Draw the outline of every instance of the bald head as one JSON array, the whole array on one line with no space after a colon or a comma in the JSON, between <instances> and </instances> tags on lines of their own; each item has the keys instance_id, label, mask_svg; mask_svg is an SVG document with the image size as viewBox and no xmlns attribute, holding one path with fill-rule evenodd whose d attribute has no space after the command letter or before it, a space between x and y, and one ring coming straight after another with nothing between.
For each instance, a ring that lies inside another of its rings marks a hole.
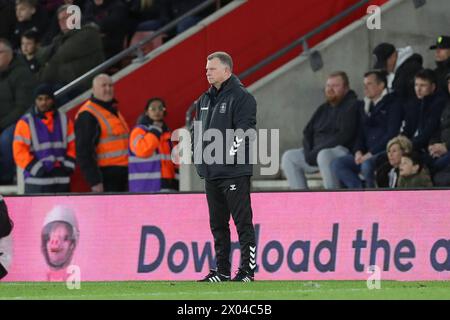
<instances>
[{"instance_id":1,"label":"bald head","mask_svg":"<svg viewBox=\"0 0 450 320\"><path fill-rule=\"evenodd\" d=\"M0 39L0 71L4 70L8 67L11 62L13 58L13 50L11 45L9 41L5 39L1 38Z\"/></svg>"},{"instance_id":2,"label":"bald head","mask_svg":"<svg viewBox=\"0 0 450 320\"><path fill-rule=\"evenodd\" d=\"M112 79L109 75L105 74L98 74L93 80L92 86L93 96L97 99L104 102L109 102L113 100L114 96L114 91Z\"/></svg>"}]
</instances>

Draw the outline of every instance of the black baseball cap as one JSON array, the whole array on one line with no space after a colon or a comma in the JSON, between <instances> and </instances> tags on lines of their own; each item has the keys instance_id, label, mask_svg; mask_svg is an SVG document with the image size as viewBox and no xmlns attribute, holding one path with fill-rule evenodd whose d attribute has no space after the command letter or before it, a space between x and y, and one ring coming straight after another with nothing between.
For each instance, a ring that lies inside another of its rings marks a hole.
<instances>
[{"instance_id":1,"label":"black baseball cap","mask_svg":"<svg viewBox=\"0 0 450 320\"><path fill-rule=\"evenodd\" d=\"M396 50L395 46L389 43L380 43L380 44L376 46L372 52L375 58L374 70L375 69L384 69L386 68L386 64L388 59Z\"/></svg>"},{"instance_id":2,"label":"black baseball cap","mask_svg":"<svg viewBox=\"0 0 450 320\"><path fill-rule=\"evenodd\" d=\"M438 48L443 49L450 49L450 36L442 36L444 35L437 37L436 44L431 46L430 45L430 50L433 50Z\"/></svg>"}]
</instances>

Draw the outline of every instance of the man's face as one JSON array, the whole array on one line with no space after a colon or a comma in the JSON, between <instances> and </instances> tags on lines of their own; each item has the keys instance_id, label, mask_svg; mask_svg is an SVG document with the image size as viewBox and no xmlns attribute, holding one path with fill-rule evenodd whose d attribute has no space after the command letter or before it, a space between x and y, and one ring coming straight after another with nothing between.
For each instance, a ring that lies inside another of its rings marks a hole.
<instances>
[{"instance_id":1,"label":"man's face","mask_svg":"<svg viewBox=\"0 0 450 320\"><path fill-rule=\"evenodd\" d=\"M21 42L21 50L24 55L34 55L37 49L37 45L36 43L33 39L29 39L25 37L22 37Z\"/></svg>"},{"instance_id":2,"label":"man's face","mask_svg":"<svg viewBox=\"0 0 450 320\"><path fill-rule=\"evenodd\" d=\"M366 97L370 99L374 99L380 97L384 89L384 83L382 82L378 82L376 76L372 74L364 78L364 93Z\"/></svg>"},{"instance_id":3,"label":"man's face","mask_svg":"<svg viewBox=\"0 0 450 320\"><path fill-rule=\"evenodd\" d=\"M11 61L13 56L12 51L8 48L2 43L0 43L0 70L2 70L6 69L9 65Z\"/></svg>"},{"instance_id":4,"label":"man's face","mask_svg":"<svg viewBox=\"0 0 450 320\"><path fill-rule=\"evenodd\" d=\"M164 117L164 113L165 109L163 105L160 101L153 101L149 106L146 113L148 117L154 121L162 121Z\"/></svg>"},{"instance_id":5,"label":"man's face","mask_svg":"<svg viewBox=\"0 0 450 320\"><path fill-rule=\"evenodd\" d=\"M395 168L398 168L401 162L403 152L398 144L395 144L391 145L388 151L388 160L391 166Z\"/></svg>"},{"instance_id":6,"label":"man's face","mask_svg":"<svg viewBox=\"0 0 450 320\"><path fill-rule=\"evenodd\" d=\"M97 6L101 6L103 4L104 0L94 0L95 5Z\"/></svg>"},{"instance_id":7,"label":"man's face","mask_svg":"<svg viewBox=\"0 0 450 320\"><path fill-rule=\"evenodd\" d=\"M415 78L415 88L416 96L420 99L422 99L427 96L433 94L436 88L436 85L427 80L419 78Z\"/></svg>"},{"instance_id":8,"label":"man's face","mask_svg":"<svg viewBox=\"0 0 450 320\"><path fill-rule=\"evenodd\" d=\"M114 89L113 85L112 80L110 77L104 76L102 76L95 79L93 85L93 93L94 97L101 101L108 102L112 101L114 97Z\"/></svg>"},{"instance_id":9,"label":"man's face","mask_svg":"<svg viewBox=\"0 0 450 320\"><path fill-rule=\"evenodd\" d=\"M217 58L214 58L210 60L207 60L206 70L206 74L207 78L209 84L214 86L219 88L221 84L228 79L231 74L230 68L225 65Z\"/></svg>"},{"instance_id":10,"label":"man's face","mask_svg":"<svg viewBox=\"0 0 450 320\"><path fill-rule=\"evenodd\" d=\"M54 265L65 265L71 257L72 251L74 247L73 241L71 240L70 233L68 226L64 223L55 223L55 225L50 232L48 241L46 245L46 248L50 262Z\"/></svg>"},{"instance_id":11,"label":"man's face","mask_svg":"<svg viewBox=\"0 0 450 320\"><path fill-rule=\"evenodd\" d=\"M42 95L38 95L35 100L35 103L37 107L40 112L44 113L48 111L52 108L54 101L50 96L43 94Z\"/></svg>"},{"instance_id":12,"label":"man's face","mask_svg":"<svg viewBox=\"0 0 450 320\"><path fill-rule=\"evenodd\" d=\"M67 21L70 16L71 15L64 10L58 14L58 21L60 29L63 33L65 33L69 31L71 29L69 29Z\"/></svg>"},{"instance_id":13,"label":"man's face","mask_svg":"<svg viewBox=\"0 0 450 320\"><path fill-rule=\"evenodd\" d=\"M411 159L407 157L402 157L399 169L400 176L406 177L417 173L419 168L419 166L418 165L414 165Z\"/></svg>"},{"instance_id":14,"label":"man's face","mask_svg":"<svg viewBox=\"0 0 450 320\"><path fill-rule=\"evenodd\" d=\"M450 49L445 49L437 48L435 51L435 61L438 62L442 62L448 60L450 57Z\"/></svg>"},{"instance_id":15,"label":"man's face","mask_svg":"<svg viewBox=\"0 0 450 320\"><path fill-rule=\"evenodd\" d=\"M27 4L17 4L16 7L16 16L18 21L21 22L31 20L32 15L35 13L36 9L31 6L30 6Z\"/></svg>"},{"instance_id":16,"label":"man's face","mask_svg":"<svg viewBox=\"0 0 450 320\"><path fill-rule=\"evenodd\" d=\"M349 89L345 86L344 81L341 76L337 76L335 77L331 77L327 79L325 90L325 95L328 102L332 104L335 104L342 100L348 90Z\"/></svg>"}]
</instances>

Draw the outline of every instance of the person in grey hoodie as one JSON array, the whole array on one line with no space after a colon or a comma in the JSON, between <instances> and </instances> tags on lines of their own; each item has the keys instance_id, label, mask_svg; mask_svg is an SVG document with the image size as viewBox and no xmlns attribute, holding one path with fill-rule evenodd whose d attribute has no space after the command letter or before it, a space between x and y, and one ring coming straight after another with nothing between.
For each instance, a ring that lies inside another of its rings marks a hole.
<instances>
[{"instance_id":1,"label":"person in grey hoodie","mask_svg":"<svg viewBox=\"0 0 450 320\"><path fill-rule=\"evenodd\" d=\"M418 71L422 70L423 60L421 55L414 52L413 48L409 46L402 48L396 48L393 44L387 43L380 43L373 51L374 59L375 57L374 69L379 69L386 70L388 74L388 86L389 92L394 92L397 97L402 101L407 103L411 100L415 100L416 98L414 87L414 78Z\"/></svg>"},{"instance_id":2,"label":"person in grey hoodie","mask_svg":"<svg viewBox=\"0 0 450 320\"><path fill-rule=\"evenodd\" d=\"M331 170L331 162L335 159L347 155L353 146L357 131L358 111L356 107L357 97L354 91L350 89L348 78L345 72L340 71L329 74L325 90L326 102L320 105L303 131L303 148L287 150L282 156L281 165L288 182L291 189L308 189L305 173L312 173L320 171L326 189L331 189L339 187L339 183L336 177Z\"/></svg>"}]
</instances>

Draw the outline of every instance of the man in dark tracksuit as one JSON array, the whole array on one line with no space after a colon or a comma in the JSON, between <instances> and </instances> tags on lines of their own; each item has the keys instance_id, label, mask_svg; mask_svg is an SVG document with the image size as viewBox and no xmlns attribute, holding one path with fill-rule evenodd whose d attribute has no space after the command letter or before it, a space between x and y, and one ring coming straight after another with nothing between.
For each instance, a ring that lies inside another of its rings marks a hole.
<instances>
[{"instance_id":1,"label":"man in dark tracksuit","mask_svg":"<svg viewBox=\"0 0 450 320\"><path fill-rule=\"evenodd\" d=\"M241 264L236 276L231 280L247 282L254 280L254 270L256 266L256 248L250 196L250 178L252 174L252 166L249 154L251 139L247 133L255 130L256 122L256 102L254 98L243 86L237 77L232 74L232 58L224 52L216 52L207 57L206 74L211 87L208 91L201 96L197 102L193 136L194 159L198 174L205 179L205 188L209 209L210 225L214 240L216 254L217 270L213 270L201 281L212 282L218 282L230 280L231 265L230 260L230 236L229 221L231 213L237 229L241 251ZM210 155L209 159L206 151L211 147L211 143L206 143L203 138L207 129L214 129L220 131L223 139L223 156L219 155L220 151ZM236 130L231 137L226 138L227 129ZM245 153L245 161L239 156ZM238 129L242 129L246 134L242 134Z\"/></svg>"},{"instance_id":2,"label":"man in dark tracksuit","mask_svg":"<svg viewBox=\"0 0 450 320\"><path fill-rule=\"evenodd\" d=\"M13 228L13 223L9 216L7 207L1 195L0 196L0 279L4 278L7 274L12 261L12 253L13 248L12 241L12 237L11 233Z\"/></svg>"}]
</instances>

